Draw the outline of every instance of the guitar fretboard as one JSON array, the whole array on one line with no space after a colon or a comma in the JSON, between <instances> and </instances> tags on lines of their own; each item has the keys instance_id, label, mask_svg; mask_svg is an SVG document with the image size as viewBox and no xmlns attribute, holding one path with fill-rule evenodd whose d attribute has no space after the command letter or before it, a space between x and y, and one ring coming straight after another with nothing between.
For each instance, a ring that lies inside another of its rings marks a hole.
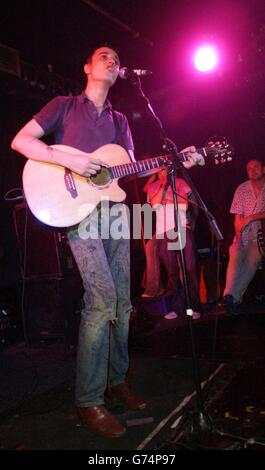
<instances>
[{"instance_id":1,"label":"guitar fretboard","mask_svg":"<svg viewBox=\"0 0 265 470\"><path fill-rule=\"evenodd\" d=\"M169 162L169 158L166 156L163 157L159 156L155 157L130 163L114 166L110 169L114 178L125 176L142 173L149 170L158 168L163 166Z\"/></svg>"},{"instance_id":2,"label":"guitar fretboard","mask_svg":"<svg viewBox=\"0 0 265 470\"><path fill-rule=\"evenodd\" d=\"M163 156L159 156L130 163L115 166L111 167L112 178L116 178L136 174L144 173L143 172L161 167L173 161L172 156L168 155ZM176 155L179 161L183 162L188 160L188 152L186 153L177 153ZM200 153L205 156L207 153L205 147L200 149L196 149L198 153Z\"/></svg>"}]
</instances>

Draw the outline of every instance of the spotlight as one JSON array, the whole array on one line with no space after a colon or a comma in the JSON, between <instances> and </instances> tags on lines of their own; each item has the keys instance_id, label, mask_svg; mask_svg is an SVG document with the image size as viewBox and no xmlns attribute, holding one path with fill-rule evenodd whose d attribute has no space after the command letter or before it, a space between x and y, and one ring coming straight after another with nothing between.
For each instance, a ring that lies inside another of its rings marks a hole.
<instances>
[{"instance_id":1,"label":"spotlight","mask_svg":"<svg viewBox=\"0 0 265 470\"><path fill-rule=\"evenodd\" d=\"M203 46L201 47L195 52L194 57L194 64L197 70L201 72L208 72L214 69L217 64L218 60L217 52L215 48L212 46L206 45L208 46Z\"/></svg>"}]
</instances>

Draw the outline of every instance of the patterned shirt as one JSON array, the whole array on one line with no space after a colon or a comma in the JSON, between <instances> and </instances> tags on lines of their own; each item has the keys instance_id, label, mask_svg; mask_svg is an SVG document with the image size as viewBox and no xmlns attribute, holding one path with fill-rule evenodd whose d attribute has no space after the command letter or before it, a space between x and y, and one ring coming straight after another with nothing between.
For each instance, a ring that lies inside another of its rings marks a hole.
<instances>
[{"instance_id":1,"label":"patterned shirt","mask_svg":"<svg viewBox=\"0 0 265 470\"><path fill-rule=\"evenodd\" d=\"M233 214L242 215L243 217L265 211L265 183L257 199L254 192L252 184L250 180L249 180L239 185L235 192L230 210L230 213ZM261 221L253 221L245 227L242 233L242 240L243 244L247 244L249 240L257 240L257 233L261 226Z\"/></svg>"}]
</instances>

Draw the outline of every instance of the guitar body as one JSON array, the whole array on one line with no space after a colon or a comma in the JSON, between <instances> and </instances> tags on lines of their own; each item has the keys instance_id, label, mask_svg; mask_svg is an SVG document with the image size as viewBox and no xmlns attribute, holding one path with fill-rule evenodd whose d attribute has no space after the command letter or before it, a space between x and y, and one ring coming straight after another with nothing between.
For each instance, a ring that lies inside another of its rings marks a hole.
<instances>
[{"instance_id":1,"label":"guitar body","mask_svg":"<svg viewBox=\"0 0 265 470\"><path fill-rule=\"evenodd\" d=\"M126 196L125 192L118 186L118 178L113 179L109 177L109 173L108 169L113 166L126 164L131 162L130 158L126 151L120 146L115 144L108 144L98 149L89 155L101 160L104 166L103 168L102 179L100 174L95 178L86 178L67 170L61 166L29 159L26 164L23 171L23 187L25 196L30 209L36 218L48 225L55 227L68 227L79 223L88 216L102 199L108 199L114 202L120 202L124 200ZM63 145L52 146L67 153L86 154L74 148ZM66 170L74 183L75 189L72 193L67 187L65 176Z\"/></svg>"}]
</instances>

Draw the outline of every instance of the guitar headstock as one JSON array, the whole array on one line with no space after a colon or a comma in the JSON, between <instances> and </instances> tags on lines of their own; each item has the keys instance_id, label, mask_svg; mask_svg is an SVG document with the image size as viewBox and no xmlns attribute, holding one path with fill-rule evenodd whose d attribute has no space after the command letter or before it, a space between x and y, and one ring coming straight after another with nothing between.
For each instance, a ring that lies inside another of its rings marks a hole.
<instances>
[{"instance_id":1,"label":"guitar headstock","mask_svg":"<svg viewBox=\"0 0 265 470\"><path fill-rule=\"evenodd\" d=\"M211 138L205 143L205 148L207 155L209 155L214 158L214 161L216 165L221 164L228 162L232 160L234 155L234 150L230 143L229 143L225 137L219 137L215 136Z\"/></svg>"}]
</instances>

